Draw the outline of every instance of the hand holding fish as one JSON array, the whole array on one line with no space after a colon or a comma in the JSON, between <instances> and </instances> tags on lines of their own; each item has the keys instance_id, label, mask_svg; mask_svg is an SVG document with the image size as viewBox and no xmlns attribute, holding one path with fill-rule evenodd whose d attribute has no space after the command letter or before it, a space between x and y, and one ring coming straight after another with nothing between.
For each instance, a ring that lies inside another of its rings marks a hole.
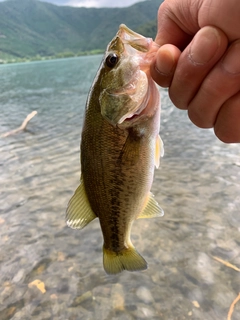
<instances>
[{"instance_id":1,"label":"hand holding fish","mask_svg":"<svg viewBox=\"0 0 240 320\"><path fill-rule=\"evenodd\" d=\"M240 17L240 0L229 0L225 1L213 0L165 0L158 10L158 30L156 42L161 46L156 55L156 59L152 62L151 69L152 78L161 86L169 88L169 95L174 104L181 109L187 109L189 117L193 123L202 128L214 128L216 136L225 143L240 142Z\"/></svg>"}]
</instances>

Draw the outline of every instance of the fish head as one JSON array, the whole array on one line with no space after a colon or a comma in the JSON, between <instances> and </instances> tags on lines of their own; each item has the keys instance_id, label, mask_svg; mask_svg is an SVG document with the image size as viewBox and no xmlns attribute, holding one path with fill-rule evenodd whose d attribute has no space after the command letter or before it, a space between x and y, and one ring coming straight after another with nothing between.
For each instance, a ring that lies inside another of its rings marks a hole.
<instances>
[{"instance_id":1,"label":"fish head","mask_svg":"<svg viewBox=\"0 0 240 320\"><path fill-rule=\"evenodd\" d=\"M102 115L108 122L114 126L125 127L131 126L141 116L154 112L153 108L146 108L149 104L149 100L153 100L152 93L156 94L156 109L159 105L158 90L151 90L156 86L150 76L150 64L158 48L154 41L150 38L147 38L131 30L122 24L113 40L108 45L102 64L100 79L101 92L99 97L99 101Z\"/></svg>"}]
</instances>

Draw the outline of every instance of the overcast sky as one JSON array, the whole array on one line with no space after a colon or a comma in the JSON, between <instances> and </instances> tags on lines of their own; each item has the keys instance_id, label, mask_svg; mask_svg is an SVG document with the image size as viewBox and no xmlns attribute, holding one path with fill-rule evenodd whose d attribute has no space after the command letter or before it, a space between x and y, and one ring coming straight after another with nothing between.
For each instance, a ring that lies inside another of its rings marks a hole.
<instances>
[{"instance_id":1,"label":"overcast sky","mask_svg":"<svg viewBox=\"0 0 240 320\"><path fill-rule=\"evenodd\" d=\"M41 0L39 1L48 2L57 5L64 5L78 7L126 7L138 2L142 1L144 0L116 0L118 1L110 0ZM6 0L0 0L0 2L4 1ZM20 1L22 0L18 0Z\"/></svg>"}]
</instances>

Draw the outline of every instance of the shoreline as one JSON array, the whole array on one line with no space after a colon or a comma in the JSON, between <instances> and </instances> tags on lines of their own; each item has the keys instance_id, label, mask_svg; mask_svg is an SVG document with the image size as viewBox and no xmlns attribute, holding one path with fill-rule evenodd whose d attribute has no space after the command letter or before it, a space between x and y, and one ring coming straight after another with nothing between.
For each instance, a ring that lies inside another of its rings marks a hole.
<instances>
[{"instance_id":1,"label":"shoreline","mask_svg":"<svg viewBox=\"0 0 240 320\"><path fill-rule=\"evenodd\" d=\"M25 63L41 61L55 60L62 59L71 58L75 58L83 56L88 56L92 55L103 54L104 52L104 50L100 49L97 49L93 50L84 52L80 52L76 54L71 52L59 53L55 55L51 56L41 56L39 55L32 57L15 58L3 59L0 58L0 65L12 64L19 63Z\"/></svg>"}]
</instances>

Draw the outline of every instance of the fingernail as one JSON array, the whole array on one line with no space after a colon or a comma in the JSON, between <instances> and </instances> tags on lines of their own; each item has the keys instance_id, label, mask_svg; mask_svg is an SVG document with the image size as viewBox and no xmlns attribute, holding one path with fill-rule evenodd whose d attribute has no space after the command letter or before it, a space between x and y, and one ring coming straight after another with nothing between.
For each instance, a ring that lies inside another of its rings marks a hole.
<instances>
[{"instance_id":1,"label":"fingernail","mask_svg":"<svg viewBox=\"0 0 240 320\"><path fill-rule=\"evenodd\" d=\"M222 64L225 70L228 72L232 74L236 74L240 72L240 42L235 42L237 43L233 43L229 48L224 58L223 59Z\"/></svg>"},{"instance_id":2,"label":"fingernail","mask_svg":"<svg viewBox=\"0 0 240 320\"><path fill-rule=\"evenodd\" d=\"M204 27L197 33L193 40L191 47L190 46L189 58L193 63L199 65L203 65L209 62L214 56L220 44L220 38L218 33L216 29L212 27Z\"/></svg>"},{"instance_id":3,"label":"fingernail","mask_svg":"<svg viewBox=\"0 0 240 320\"><path fill-rule=\"evenodd\" d=\"M156 60L155 68L157 71L159 73L163 75L167 76L171 74L175 64L174 58L172 54L169 50L167 50L164 48L160 48L157 53L158 57Z\"/></svg>"}]
</instances>

